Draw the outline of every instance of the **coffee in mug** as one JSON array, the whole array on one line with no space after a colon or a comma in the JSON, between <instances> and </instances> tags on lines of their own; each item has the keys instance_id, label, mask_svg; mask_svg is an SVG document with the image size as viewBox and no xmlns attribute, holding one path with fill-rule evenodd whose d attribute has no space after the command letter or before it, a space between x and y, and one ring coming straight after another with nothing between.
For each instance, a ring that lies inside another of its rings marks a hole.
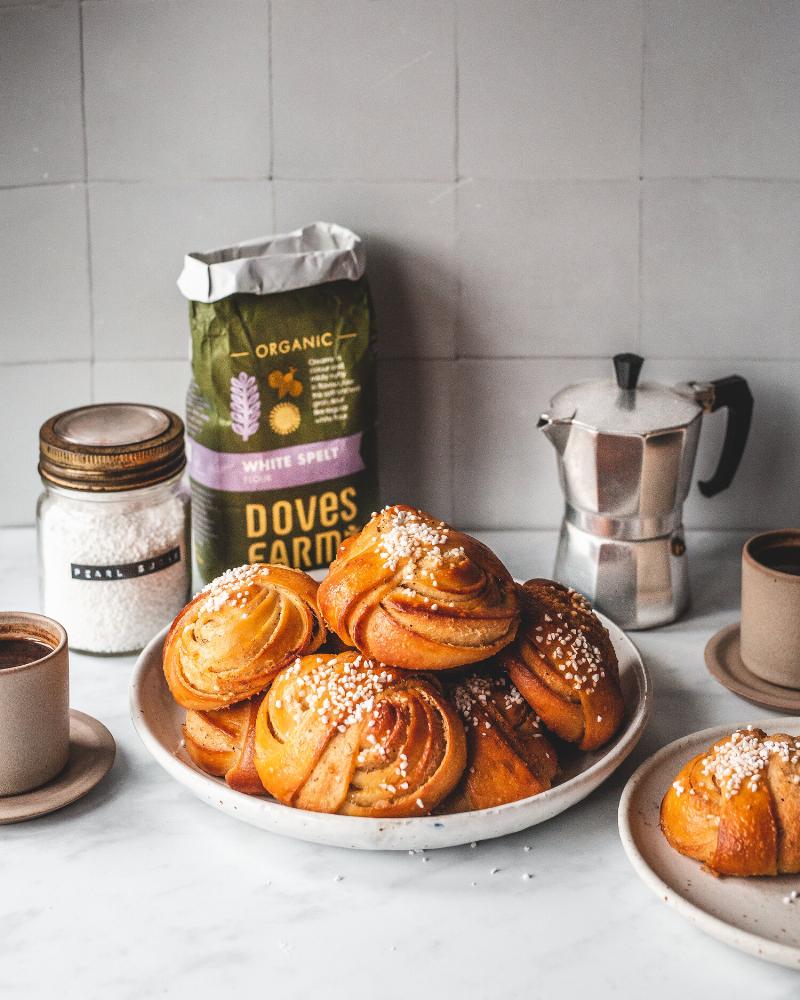
<instances>
[{"instance_id":1,"label":"coffee in mug","mask_svg":"<svg viewBox=\"0 0 800 1000\"><path fill-rule=\"evenodd\" d=\"M0 670L7 668L19 666L39 660L53 652L53 647L34 639L22 638L10 638L0 637Z\"/></svg>"},{"instance_id":2,"label":"coffee in mug","mask_svg":"<svg viewBox=\"0 0 800 1000\"><path fill-rule=\"evenodd\" d=\"M0 796L18 795L42 786L57 776L67 764L69 755L69 695L67 635L61 624L41 615L21 612L0 612Z\"/></svg>"}]
</instances>

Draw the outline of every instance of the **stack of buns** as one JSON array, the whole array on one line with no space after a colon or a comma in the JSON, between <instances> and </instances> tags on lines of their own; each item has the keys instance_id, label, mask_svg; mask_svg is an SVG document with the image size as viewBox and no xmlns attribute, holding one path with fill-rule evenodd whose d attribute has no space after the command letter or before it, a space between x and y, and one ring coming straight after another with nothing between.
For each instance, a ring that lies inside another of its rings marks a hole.
<instances>
[{"instance_id":1,"label":"stack of buns","mask_svg":"<svg viewBox=\"0 0 800 1000\"><path fill-rule=\"evenodd\" d=\"M313 811L372 817L403 817L483 809L534 795L552 786L565 744L593 751L614 737L624 712L614 649L605 630L583 597L552 581L534 580L518 586L496 555L475 539L416 509L400 505L382 509L359 533L345 540L321 585L301 571L273 565L248 565L229 571L210 584L177 616L164 642L164 673L173 698L187 710L184 732L186 750L199 767L246 794L269 794L286 805Z\"/></svg>"}]
</instances>

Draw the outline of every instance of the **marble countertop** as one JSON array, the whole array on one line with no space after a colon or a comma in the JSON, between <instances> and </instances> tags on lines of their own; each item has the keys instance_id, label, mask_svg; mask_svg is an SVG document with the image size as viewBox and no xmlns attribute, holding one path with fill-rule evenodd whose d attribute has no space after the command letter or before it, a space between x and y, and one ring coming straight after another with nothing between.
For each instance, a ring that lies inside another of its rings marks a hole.
<instances>
[{"instance_id":1,"label":"marble countertop","mask_svg":"<svg viewBox=\"0 0 800 1000\"><path fill-rule=\"evenodd\" d=\"M204 805L171 779L146 753L129 722L127 692L133 657L103 658L73 654L71 664L72 705L103 720L117 740L118 756L110 776L85 799L46 818L0 829L0 997L72 997L140 1000L160 996L225 998L245 989L282 1000L325 994L327 998L396 997L534 998L585 993L593 998L762 995L778 1000L798 997L798 974L749 958L706 937L656 898L634 875L618 839L616 813L622 785L642 759L678 736L716 724L736 725L771 715L726 692L706 673L703 646L716 630L737 618L741 534L697 533L689 536L694 603L685 620L660 630L633 634L654 680L655 699L652 720L636 752L607 784L570 811L534 829L505 839L418 855L351 852L285 840L246 826ZM0 530L0 608L38 609L34 530ZM554 552L554 533L482 532L516 576L548 575Z\"/></svg>"}]
</instances>

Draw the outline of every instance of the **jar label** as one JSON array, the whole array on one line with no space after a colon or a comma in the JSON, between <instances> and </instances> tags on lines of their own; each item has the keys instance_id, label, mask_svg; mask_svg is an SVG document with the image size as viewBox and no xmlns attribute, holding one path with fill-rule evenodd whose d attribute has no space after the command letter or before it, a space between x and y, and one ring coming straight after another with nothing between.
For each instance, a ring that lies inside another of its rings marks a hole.
<instances>
[{"instance_id":1,"label":"jar label","mask_svg":"<svg viewBox=\"0 0 800 1000\"><path fill-rule=\"evenodd\" d=\"M175 547L156 556L130 563L111 565L88 565L71 563L71 578L89 581L109 581L136 578L160 571L181 561L180 547Z\"/></svg>"}]
</instances>

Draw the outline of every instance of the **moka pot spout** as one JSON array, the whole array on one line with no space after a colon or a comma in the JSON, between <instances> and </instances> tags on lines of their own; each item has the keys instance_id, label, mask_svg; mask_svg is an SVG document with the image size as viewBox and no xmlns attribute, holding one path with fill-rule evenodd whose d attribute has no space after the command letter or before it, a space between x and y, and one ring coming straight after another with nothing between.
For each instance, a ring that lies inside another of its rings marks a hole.
<instances>
[{"instance_id":1,"label":"moka pot spout","mask_svg":"<svg viewBox=\"0 0 800 1000\"><path fill-rule=\"evenodd\" d=\"M556 449L559 454L563 456L565 451L572 427L572 418L554 418L544 412L539 418L537 426L546 436Z\"/></svg>"}]
</instances>

